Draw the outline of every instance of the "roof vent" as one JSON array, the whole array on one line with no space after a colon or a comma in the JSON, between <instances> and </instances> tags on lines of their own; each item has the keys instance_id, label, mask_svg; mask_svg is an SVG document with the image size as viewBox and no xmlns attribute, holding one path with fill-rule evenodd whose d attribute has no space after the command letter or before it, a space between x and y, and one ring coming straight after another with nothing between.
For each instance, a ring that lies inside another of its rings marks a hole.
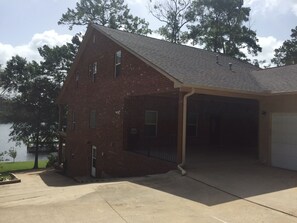
<instances>
[{"instance_id":1,"label":"roof vent","mask_svg":"<svg viewBox=\"0 0 297 223\"><path fill-rule=\"evenodd\" d=\"M216 58L216 63L219 64L219 55L217 53Z\"/></svg>"},{"instance_id":2,"label":"roof vent","mask_svg":"<svg viewBox=\"0 0 297 223\"><path fill-rule=\"evenodd\" d=\"M232 63L229 63L229 70L232 70Z\"/></svg>"}]
</instances>

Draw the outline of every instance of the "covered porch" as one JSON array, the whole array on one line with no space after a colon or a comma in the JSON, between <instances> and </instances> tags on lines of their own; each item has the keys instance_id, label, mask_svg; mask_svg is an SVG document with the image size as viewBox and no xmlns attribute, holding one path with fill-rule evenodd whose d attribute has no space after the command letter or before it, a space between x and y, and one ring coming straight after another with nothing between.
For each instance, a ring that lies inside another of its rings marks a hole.
<instances>
[{"instance_id":1,"label":"covered porch","mask_svg":"<svg viewBox=\"0 0 297 223\"><path fill-rule=\"evenodd\" d=\"M249 96L243 95L221 93L220 95L196 90L184 90L155 95L133 96L126 98L125 102L124 117L124 150L130 151L136 153L149 157L184 165L186 158L193 163L202 161L194 158L198 154L211 157L215 154L221 154L225 156L233 157L237 154L241 156L253 157L258 160L259 156L258 141L259 105L258 100Z\"/></svg>"}]
</instances>

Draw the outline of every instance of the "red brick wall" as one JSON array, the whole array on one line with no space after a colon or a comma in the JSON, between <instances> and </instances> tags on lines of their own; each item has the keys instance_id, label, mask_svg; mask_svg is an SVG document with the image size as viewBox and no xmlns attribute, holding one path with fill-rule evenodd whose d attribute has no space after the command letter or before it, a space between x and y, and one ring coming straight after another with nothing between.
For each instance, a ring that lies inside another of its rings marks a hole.
<instances>
[{"instance_id":1,"label":"red brick wall","mask_svg":"<svg viewBox=\"0 0 297 223\"><path fill-rule=\"evenodd\" d=\"M173 87L173 83L158 72L124 49L119 46L98 32L89 31L89 40L80 60L75 65L74 72L79 72L79 80L77 85L75 73L71 74L63 99L68 104L68 120L66 148L67 154L67 173L72 176L85 175L89 175L91 170L91 145L97 146L97 169L117 175L139 175L148 173L163 172L168 170L174 168L172 164L133 154L128 153L123 150L124 138L123 124L124 110L124 99L130 96L158 94L165 92L177 91ZM114 55L117 50L122 50L122 66L121 75L115 79L114 74ZM94 83L88 72L89 63L98 62L98 71ZM96 109L96 129L89 129L89 115L90 111ZM72 111L75 111L75 116L76 125L74 130L70 129ZM92 43L93 35L96 35L96 42Z\"/></svg>"},{"instance_id":2,"label":"red brick wall","mask_svg":"<svg viewBox=\"0 0 297 223\"><path fill-rule=\"evenodd\" d=\"M147 96L142 96L140 97L131 97L125 101L125 105L126 116L124 120L126 124L125 131L128 135L124 138L134 137L130 133L132 128L137 130L137 134L135 134L138 138L136 146L141 147L149 146L164 147L169 147L176 151L177 137L177 114L178 110L177 97ZM145 125L145 110L152 111L158 111L157 136L154 137L146 136L144 131ZM131 150L130 145L126 143L126 150Z\"/></svg>"}]
</instances>

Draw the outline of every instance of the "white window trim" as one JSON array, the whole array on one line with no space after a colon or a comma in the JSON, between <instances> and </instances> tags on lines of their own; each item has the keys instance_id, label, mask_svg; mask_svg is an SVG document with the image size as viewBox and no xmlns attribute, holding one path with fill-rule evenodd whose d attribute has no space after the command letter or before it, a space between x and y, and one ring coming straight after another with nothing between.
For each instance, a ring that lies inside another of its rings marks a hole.
<instances>
[{"instance_id":1,"label":"white window trim","mask_svg":"<svg viewBox=\"0 0 297 223\"><path fill-rule=\"evenodd\" d=\"M97 74L97 68L98 64L97 61L95 61L92 66L93 66L92 68L92 72L93 76L95 74Z\"/></svg>"},{"instance_id":2,"label":"white window trim","mask_svg":"<svg viewBox=\"0 0 297 223\"><path fill-rule=\"evenodd\" d=\"M92 81L95 82L95 77L97 73L98 68L98 64L97 61L93 63L92 66Z\"/></svg>"},{"instance_id":3,"label":"white window trim","mask_svg":"<svg viewBox=\"0 0 297 223\"><path fill-rule=\"evenodd\" d=\"M118 77L117 72L116 74L117 70L117 66L120 66L122 62L122 52L123 51L120 50L116 51L115 56L115 63L114 61L115 65L115 69L114 67L115 70L114 73L114 77ZM120 53L120 60L117 64L117 54Z\"/></svg>"}]
</instances>

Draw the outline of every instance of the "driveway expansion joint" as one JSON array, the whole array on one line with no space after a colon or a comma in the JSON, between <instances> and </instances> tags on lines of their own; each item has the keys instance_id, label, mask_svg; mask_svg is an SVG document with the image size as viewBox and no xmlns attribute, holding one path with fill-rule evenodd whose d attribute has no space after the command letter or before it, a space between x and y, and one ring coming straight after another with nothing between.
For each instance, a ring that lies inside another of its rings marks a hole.
<instances>
[{"instance_id":1,"label":"driveway expansion joint","mask_svg":"<svg viewBox=\"0 0 297 223\"><path fill-rule=\"evenodd\" d=\"M227 191L220 188L212 185L201 180L199 180L195 178L188 175L186 175L186 177L192 180L196 181L212 188L221 192L225 193L238 199L240 199L253 204L259 206L269 209L273 211L281 213L287 215L291 217L297 218L297 216L293 214L277 209L260 203L256 202L240 196Z\"/></svg>"}]
</instances>

